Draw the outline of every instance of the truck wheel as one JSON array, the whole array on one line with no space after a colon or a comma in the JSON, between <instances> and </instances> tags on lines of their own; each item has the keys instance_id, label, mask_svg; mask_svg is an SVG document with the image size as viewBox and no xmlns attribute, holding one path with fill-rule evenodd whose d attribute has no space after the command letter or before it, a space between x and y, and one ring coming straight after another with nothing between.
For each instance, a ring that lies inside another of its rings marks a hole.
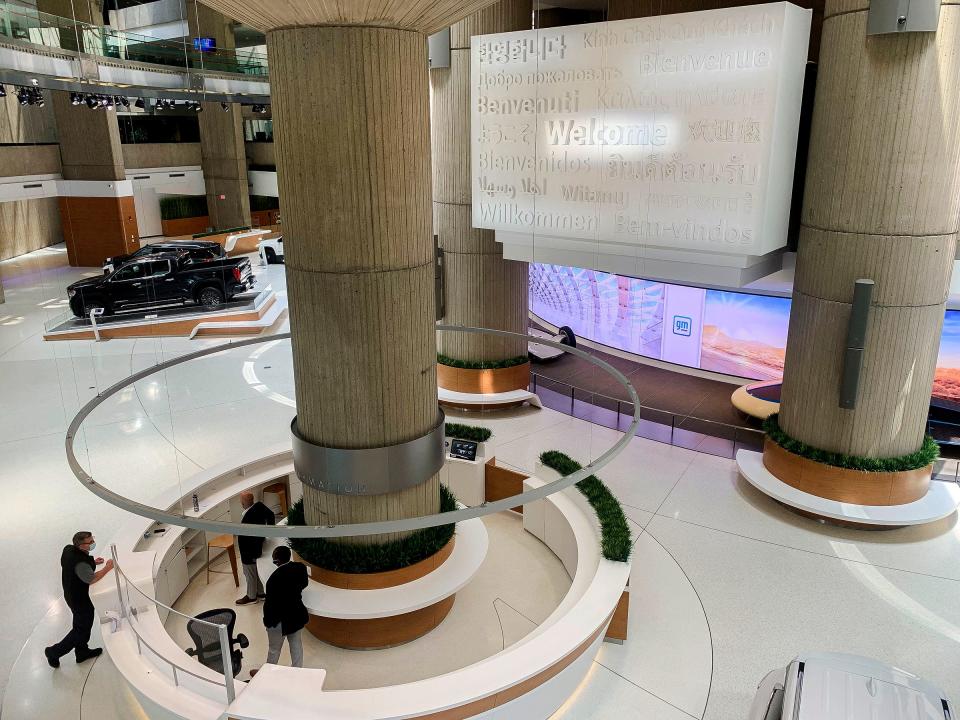
<instances>
[{"instance_id":1,"label":"truck wheel","mask_svg":"<svg viewBox=\"0 0 960 720\"><path fill-rule=\"evenodd\" d=\"M560 343L576 349L576 337L572 329L568 326L563 326L559 328L558 334L561 335Z\"/></svg>"},{"instance_id":2,"label":"truck wheel","mask_svg":"<svg viewBox=\"0 0 960 720\"><path fill-rule=\"evenodd\" d=\"M212 287L207 287L200 291L198 299L200 304L207 309L213 310L219 308L222 304L224 299L223 294L218 288Z\"/></svg>"},{"instance_id":3,"label":"truck wheel","mask_svg":"<svg viewBox=\"0 0 960 720\"><path fill-rule=\"evenodd\" d=\"M275 251L271 248L267 247L265 249L266 263L269 265L277 263L277 259Z\"/></svg>"}]
</instances>

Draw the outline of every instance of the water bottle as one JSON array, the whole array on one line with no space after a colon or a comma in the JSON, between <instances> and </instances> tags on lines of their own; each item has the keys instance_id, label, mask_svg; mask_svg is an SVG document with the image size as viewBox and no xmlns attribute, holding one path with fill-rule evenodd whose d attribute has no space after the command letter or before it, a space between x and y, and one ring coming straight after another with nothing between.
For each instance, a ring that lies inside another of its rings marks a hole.
<instances>
[{"instance_id":1,"label":"water bottle","mask_svg":"<svg viewBox=\"0 0 960 720\"><path fill-rule=\"evenodd\" d=\"M194 493L192 496L193 511L198 514L200 510L199 505L199 499L197 493Z\"/></svg>"}]
</instances>

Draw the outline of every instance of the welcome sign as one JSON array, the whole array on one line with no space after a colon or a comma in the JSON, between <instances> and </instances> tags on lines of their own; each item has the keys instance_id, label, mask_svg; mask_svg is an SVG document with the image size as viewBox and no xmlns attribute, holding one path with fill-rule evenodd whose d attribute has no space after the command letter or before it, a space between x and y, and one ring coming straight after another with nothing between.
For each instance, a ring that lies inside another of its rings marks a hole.
<instances>
[{"instance_id":1,"label":"welcome sign","mask_svg":"<svg viewBox=\"0 0 960 720\"><path fill-rule=\"evenodd\" d=\"M640 245L756 256L785 246L811 13L786 2L684 14L474 37L472 41L472 132L473 226L533 236L597 241L618 253Z\"/></svg>"}]
</instances>

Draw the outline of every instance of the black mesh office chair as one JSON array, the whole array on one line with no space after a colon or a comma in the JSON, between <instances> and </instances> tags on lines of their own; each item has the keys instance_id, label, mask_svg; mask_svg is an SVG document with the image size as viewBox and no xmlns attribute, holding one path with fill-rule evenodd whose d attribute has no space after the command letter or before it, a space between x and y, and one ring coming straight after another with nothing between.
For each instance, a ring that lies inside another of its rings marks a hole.
<instances>
[{"instance_id":1,"label":"black mesh office chair","mask_svg":"<svg viewBox=\"0 0 960 720\"><path fill-rule=\"evenodd\" d=\"M234 649L234 645L239 645L239 648L246 648L250 645L247 637L241 633L234 638L233 633L237 615L234 610L227 608L209 610L199 614L187 622L187 630L196 647L185 650L188 655L197 657L200 663L220 673L224 672L219 633L218 629L207 624L226 625L230 649L233 672L235 676L240 672L242 663L242 653L240 649Z\"/></svg>"}]
</instances>

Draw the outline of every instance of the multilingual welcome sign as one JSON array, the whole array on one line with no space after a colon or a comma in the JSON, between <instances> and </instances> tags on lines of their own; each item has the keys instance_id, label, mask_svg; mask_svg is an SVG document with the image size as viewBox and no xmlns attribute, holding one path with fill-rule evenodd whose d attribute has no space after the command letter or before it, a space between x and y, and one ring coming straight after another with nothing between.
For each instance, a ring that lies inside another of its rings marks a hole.
<instances>
[{"instance_id":1,"label":"multilingual welcome sign","mask_svg":"<svg viewBox=\"0 0 960 720\"><path fill-rule=\"evenodd\" d=\"M592 240L620 255L631 246L648 246L757 256L785 246L811 12L785 2L683 14L474 37L471 50L473 225L527 236Z\"/></svg>"}]
</instances>

